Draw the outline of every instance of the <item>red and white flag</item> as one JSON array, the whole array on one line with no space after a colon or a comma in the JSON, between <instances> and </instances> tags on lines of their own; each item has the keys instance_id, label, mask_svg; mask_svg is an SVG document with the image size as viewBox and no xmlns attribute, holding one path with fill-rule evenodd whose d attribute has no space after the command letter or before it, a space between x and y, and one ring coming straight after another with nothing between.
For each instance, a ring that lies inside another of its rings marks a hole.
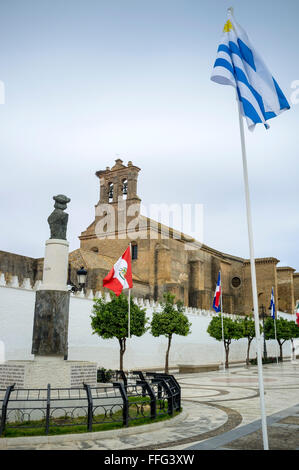
<instances>
[{"instance_id":1,"label":"red and white flag","mask_svg":"<svg viewBox=\"0 0 299 470\"><path fill-rule=\"evenodd\" d=\"M131 260L130 245L121 257L117 261L106 277L103 280L103 286L111 290L118 296L120 295L123 289L129 288L129 289L133 287L132 276Z\"/></svg>"}]
</instances>

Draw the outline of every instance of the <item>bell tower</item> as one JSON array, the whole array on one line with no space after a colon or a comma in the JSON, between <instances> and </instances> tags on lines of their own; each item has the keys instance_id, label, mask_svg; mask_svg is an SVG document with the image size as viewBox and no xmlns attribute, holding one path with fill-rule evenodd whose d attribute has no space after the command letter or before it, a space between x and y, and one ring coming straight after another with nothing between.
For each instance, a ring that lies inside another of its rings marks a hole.
<instances>
[{"instance_id":1,"label":"bell tower","mask_svg":"<svg viewBox=\"0 0 299 470\"><path fill-rule=\"evenodd\" d=\"M137 185L138 175L140 168L136 166L130 161L124 166L122 159L117 159L113 167L108 167L95 173L100 181L100 197L98 202L95 206L95 219L79 237L81 249L98 253L107 253L111 250L114 251L119 249L119 240L123 240L121 243L121 248L127 246L128 240L131 241L136 238L135 235L139 230L140 224L140 210L141 199L137 196Z\"/></svg>"},{"instance_id":2,"label":"bell tower","mask_svg":"<svg viewBox=\"0 0 299 470\"><path fill-rule=\"evenodd\" d=\"M137 194L137 180L140 169L130 161L126 167L121 159L116 159L114 166L110 169L108 166L105 170L96 171L96 175L100 181L100 199L95 209L96 213L96 228L97 236L101 238L101 231L104 236L113 237L113 234L119 238L124 238L127 232L128 224L139 216L140 212L140 204L141 200ZM107 227L104 226L107 221Z\"/></svg>"},{"instance_id":3,"label":"bell tower","mask_svg":"<svg viewBox=\"0 0 299 470\"><path fill-rule=\"evenodd\" d=\"M100 180L100 199L98 204L116 204L121 200L127 200L127 203L137 203L141 201L137 194L137 184L138 174L140 170L136 165L135 167L131 161L128 162L128 166L124 166L122 159L116 159L115 164L111 169L108 167L104 170L97 171L96 175Z\"/></svg>"}]
</instances>

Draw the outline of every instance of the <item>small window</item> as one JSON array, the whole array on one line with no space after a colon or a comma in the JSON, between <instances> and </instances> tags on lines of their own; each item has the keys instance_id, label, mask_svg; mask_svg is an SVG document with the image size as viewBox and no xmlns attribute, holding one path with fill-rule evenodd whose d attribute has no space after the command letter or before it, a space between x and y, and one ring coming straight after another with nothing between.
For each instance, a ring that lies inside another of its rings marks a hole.
<instances>
[{"instance_id":1,"label":"small window","mask_svg":"<svg viewBox=\"0 0 299 470\"><path fill-rule=\"evenodd\" d=\"M131 247L131 252L132 260L136 260L138 256L138 248L137 244L132 244Z\"/></svg>"}]
</instances>

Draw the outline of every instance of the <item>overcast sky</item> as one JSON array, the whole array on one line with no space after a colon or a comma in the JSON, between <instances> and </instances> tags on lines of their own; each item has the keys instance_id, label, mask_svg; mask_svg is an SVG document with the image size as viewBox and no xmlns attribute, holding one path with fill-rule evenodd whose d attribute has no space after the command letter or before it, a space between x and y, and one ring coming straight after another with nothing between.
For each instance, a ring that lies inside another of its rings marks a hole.
<instances>
[{"instance_id":1,"label":"overcast sky","mask_svg":"<svg viewBox=\"0 0 299 470\"><path fill-rule=\"evenodd\" d=\"M236 19L245 29L289 100L294 92L290 85L299 78L298 32L299 0L255 0L233 3L223 0L2 0L0 4L0 80L5 84L5 104L0 104L1 213L0 249L33 257L43 257L45 240L49 238L48 216L53 208L52 196L60 193L70 196L68 237L71 251L79 247L78 235L94 220L94 206L99 200L99 181L95 175L96 171L113 165L115 158L122 158L126 164L131 159L140 169L138 193L146 206L152 203L204 204L204 243L216 249L245 258L249 257L241 152L239 136L237 108L233 88L217 85L209 80L229 6L234 6ZM246 130L246 136L256 258L272 256L299 271L298 235L299 231L298 206L299 195L298 144L299 104L294 104L290 110L270 121L271 128L267 130L261 125L251 134Z\"/></svg>"}]
</instances>

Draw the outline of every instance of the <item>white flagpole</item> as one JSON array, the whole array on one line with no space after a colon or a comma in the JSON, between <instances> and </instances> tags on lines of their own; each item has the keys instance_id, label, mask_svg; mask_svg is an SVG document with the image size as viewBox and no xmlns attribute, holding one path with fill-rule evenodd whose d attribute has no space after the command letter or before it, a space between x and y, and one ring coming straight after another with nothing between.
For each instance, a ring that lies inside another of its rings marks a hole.
<instances>
[{"instance_id":1,"label":"white flagpole","mask_svg":"<svg viewBox=\"0 0 299 470\"><path fill-rule=\"evenodd\" d=\"M223 352L223 372L225 372L225 352L224 335L223 317L223 311L222 294L222 286L221 271L220 274L220 279L221 297L221 316L222 334Z\"/></svg>"},{"instance_id":2,"label":"white flagpole","mask_svg":"<svg viewBox=\"0 0 299 470\"><path fill-rule=\"evenodd\" d=\"M129 340L131 336L130 335L130 302L131 294L131 290L129 287L128 302L128 338Z\"/></svg>"},{"instance_id":3,"label":"white flagpole","mask_svg":"<svg viewBox=\"0 0 299 470\"><path fill-rule=\"evenodd\" d=\"M275 338L277 346L277 352L278 350L277 336L276 325L276 318L274 318L274 324ZM278 352L276 358L277 364L278 366Z\"/></svg>"},{"instance_id":4,"label":"white flagpole","mask_svg":"<svg viewBox=\"0 0 299 470\"><path fill-rule=\"evenodd\" d=\"M251 210L249 190L248 173L246 152L243 117L241 111L241 104L237 95L239 122L241 142L243 167L246 201L247 217L249 244L252 287L255 323L255 330L257 345L258 378L259 382L260 402L262 427L262 431L264 447L264 450L269 450L268 441L267 426L264 393L264 388L262 367L261 344L260 329L258 311L258 300L256 280L255 260L254 255L253 235L251 214Z\"/></svg>"},{"instance_id":5,"label":"white flagpole","mask_svg":"<svg viewBox=\"0 0 299 470\"><path fill-rule=\"evenodd\" d=\"M277 338L276 321L276 317L275 312L273 312L274 314L274 326L275 338L277 346L277 351L276 360L278 366L278 347ZM272 286L271 297L272 300L272 291L273 293L273 297L274 295L274 291ZM273 300L274 302L274 299Z\"/></svg>"},{"instance_id":6,"label":"white flagpole","mask_svg":"<svg viewBox=\"0 0 299 470\"><path fill-rule=\"evenodd\" d=\"M129 288L128 301L128 338L129 340L131 336L130 333L130 306L131 292L131 288ZM130 260L131 258L131 242L129 245L130 250L129 248L130 254Z\"/></svg>"},{"instance_id":7,"label":"white flagpole","mask_svg":"<svg viewBox=\"0 0 299 470\"><path fill-rule=\"evenodd\" d=\"M130 347L131 332L130 331L131 327L130 322L131 310L130 306L131 294L131 288L129 288L128 299L128 341L127 350L129 346ZM131 243L129 244L130 250L130 260L131 258ZM128 366L128 375L130 372L130 370Z\"/></svg>"}]
</instances>

